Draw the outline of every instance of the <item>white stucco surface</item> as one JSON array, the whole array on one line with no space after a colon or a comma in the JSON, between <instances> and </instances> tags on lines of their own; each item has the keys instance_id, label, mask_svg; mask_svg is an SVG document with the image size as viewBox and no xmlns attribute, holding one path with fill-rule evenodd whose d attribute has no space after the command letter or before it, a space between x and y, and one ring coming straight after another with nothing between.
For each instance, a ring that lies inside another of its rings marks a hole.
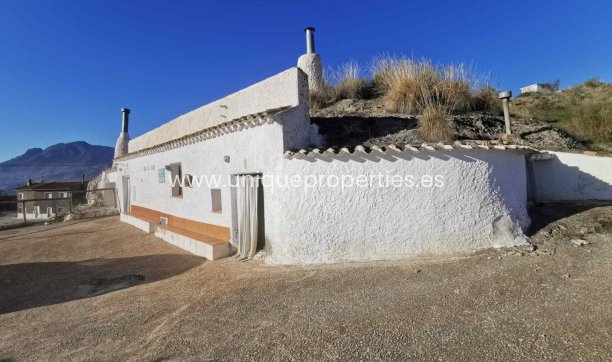
<instances>
[{"instance_id":1,"label":"white stucco surface","mask_svg":"<svg viewBox=\"0 0 612 362\"><path fill-rule=\"evenodd\" d=\"M308 82L310 92L311 91L319 92L323 91L323 75L321 59L319 54L315 53L310 53L302 55L298 59L298 63L297 65L299 69L303 70L308 77Z\"/></svg>"},{"instance_id":2,"label":"white stucco surface","mask_svg":"<svg viewBox=\"0 0 612 362\"><path fill-rule=\"evenodd\" d=\"M187 114L145 135L138 147L151 146L182 134L189 134L215 123L202 122L203 116L217 114L216 107L223 103L242 107L231 118L289 104L292 108L267 116L257 116L265 121L250 120L206 137L187 137L171 146L155 147L117 160L114 178L123 212L128 203L191 220L230 228L233 236L231 175L258 174L263 176L265 242L268 262L284 264L326 263L339 261L389 259L472 251L480 248L508 246L526 243L522 230L530 224L527 209L527 177L524 151L517 150L447 148L412 151L391 151L354 154L345 153L284 158L285 150L304 148L315 139L308 117L308 85L303 71L291 69L234 95ZM370 184L365 187L340 187L320 182L316 187L297 186L288 181L297 178L346 177L370 179L377 175L413 180L412 186L403 183L399 186ZM165 167L180 162L182 174L195 176L192 187L183 187L181 196L171 196L171 175ZM197 245L179 235L158 231L159 236L182 247L194 249ZM211 189L221 189L222 211L213 211Z\"/></svg>"},{"instance_id":3,"label":"white stucco surface","mask_svg":"<svg viewBox=\"0 0 612 362\"><path fill-rule=\"evenodd\" d=\"M283 148L283 127L279 124L273 123L258 126L201 142L188 146L120 162L120 166L124 175L129 175L131 187L131 204L160 211L192 220L227 227L231 226L230 209L230 193L227 178L231 174L274 172L282 160ZM159 172L168 164L181 162L182 173L199 176L216 176L216 179L210 178L211 186L193 187L184 187L182 197L171 197L171 174L164 169L165 181L160 183ZM222 203L223 209L221 213L212 212L211 188L221 188ZM215 179L222 181L219 187L215 186ZM224 157L229 156L229 162L225 162ZM122 191L117 193L123 195Z\"/></svg>"},{"instance_id":4,"label":"white stucco surface","mask_svg":"<svg viewBox=\"0 0 612 362\"><path fill-rule=\"evenodd\" d=\"M584 155L584 154L545 151L555 156L551 160L535 161L534 166L538 190L541 201L584 200L612 200L612 157Z\"/></svg>"},{"instance_id":5,"label":"white stucco surface","mask_svg":"<svg viewBox=\"0 0 612 362\"><path fill-rule=\"evenodd\" d=\"M125 213L120 213L120 220L133 226L147 233L151 233L155 232L156 225L155 223L146 221L130 215Z\"/></svg>"},{"instance_id":6,"label":"white stucco surface","mask_svg":"<svg viewBox=\"0 0 612 362\"><path fill-rule=\"evenodd\" d=\"M299 83L306 79L305 75L297 68L292 68L246 88L180 116L173 120L153 130L133 139L129 143L129 153L147 148L182 137L186 135L230 121L244 116L261 112L271 109L285 107L296 107L300 104Z\"/></svg>"},{"instance_id":7,"label":"white stucco surface","mask_svg":"<svg viewBox=\"0 0 612 362\"><path fill-rule=\"evenodd\" d=\"M130 138L128 133L126 132L121 132L116 142L114 154L114 158L117 158L122 156L128 153L129 145Z\"/></svg>"},{"instance_id":8,"label":"white stucco surface","mask_svg":"<svg viewBox=\"0 0 612 362\"><path fill-rule=\"evenodd\" d=\"M528 86L520 88L520 90L521 94L534 92L545 93L552 93L552 89L544 86L541 84L533 84Z\"/></svg>"},{"instance_id":9,"label":"white stucco surface","mask_svg":"<svg viewBox=\"0 0 612 362\"><path fill-rule=\"evenodd\" d=\"M527 242L520 228L528 227L530 221L526 209L527 197L524 155L518 152L496 151L458 151L436 152L416 157L405 156L366 159L352 156L342 160L291 159L283 161L284 174L345 175L413 175L417 181L426 175L443 175L444 187L400 187L350 188L343 191L339 188L325 188L309 189L287 188L272 190L276 224L268 231L270 250L269 263L325 263L339 261L388 259L471 251L482 248L518 245Z\"/></svg>"}]
</instances>

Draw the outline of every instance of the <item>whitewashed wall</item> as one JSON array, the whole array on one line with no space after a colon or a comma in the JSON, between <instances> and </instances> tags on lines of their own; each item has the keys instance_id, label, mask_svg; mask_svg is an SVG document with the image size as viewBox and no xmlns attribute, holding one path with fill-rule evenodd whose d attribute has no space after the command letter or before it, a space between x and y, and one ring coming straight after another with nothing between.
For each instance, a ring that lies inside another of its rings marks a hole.
<instances>
[{"instance_id":1,"label":"whitewashed wall","mask_svg":"<svg viewBox=\"0 0 612 362\"><path fill-rule=\"evenodd\" d=\"M332 159L287 159L282 156L285 150L306 147L309 139L308 92L304 73L294 68L221 100L189 113L130 142L130 152L145 148L219 124L219 109L227 110L225 120L273 108L289 106L294 108L274 116L274 122L248 128L180 147L133 158L118 159L116 179L119 197L124 198L122 177L130 177L132 204L200 222L231 227L231 194L228 183L230 174L259 173L277 178L312 175L359 176L376 174L414 176L417 182L424 175L443 175L444 187L333 188L325 186L313 189L272 184L264 189L266 244L270 263L323 263L348 260L390 259L424 255L471 251L479 248L517 245L526 241L521 229L528 226L526 176L524 155L521 151L481 150L459 150L390 155L336 156ZM221 214L212 211L211 186L183 188L183 197L171 197L170 172L164 171L165 181L160 183L158 172L168 164L181 162L183 174L219 177L223 208Z\"/></svg>"},{"instance_id":2,"label":"whitewashed wall","mask_svg":"<svg viewBox=\"0 0 612 362\"><path fill-rule=\"evenodd\" d=\"M228 175L243 173L274 173L282 160L283 150L283 127L279 124L273 123L258 126L183 147L118 163L124 175L129 175L132 188L131 200L133 205L140 206L196 221L228 227L231 225L230 192L228 182ZM158 170L177 162L181 162L182 174L214 176L221 180L222 204L223 208L222 213L212 213L211 187L183 187L183 197L171 197L171 173L165 170L165 183L159 183ZM230 162L224 162L224 156L229 156Z\"/></svg>"},{"instance_id":3,"label":"whitewashed wall","mask_svg":"<svg viewBox=\"0 0 612 362\"><path fill-rule=\"evenodd\" d=\"M594 200L612 200L612 157L584 155L584 154L545 151L555 156L549 160L535 161L534 165L538 191L541 201Z\"/></svg>"},{"instance_id":4,"label":"whitewashed wall","mask_svg":"<svg viewBox=\"0 0 612 362\"><path fill-rule=\"evenodd\" d=\"M189 134L247 115L261 112L271 109L285 107L297 107L303 98L305 89L307 97L307 80L305 74L297 68L291 68L285 71L232 94L187 113L153 130L129 141L129 153L134 152L182 137Z\"/></svg>"},{"instance_id":5,"label":"whitewashed wall","mask_svg":"<svg viewBox=\"0 0 612 362\"><path fill-rule=\"evenodd\" d=\"M388 259L471 251L482 248L517 245L527 242L520 228L528 227L526 176L524 154L511 151L455 151L446 152L434 151L429 156L372 158L368 159L353 157L342 160L291 159L283 161L283 173L287 175L299 174L334 175L386 174L413 175L418 181L424 175L444 175L445 186L441 188L351 188L343 191L339 188L300 189L292 188L277 188L266 193L273 194L272 201L267 197L267 207L274 209L274 219L277 224L267 229L271 254L267 261L274 263L323 263L347 260L365 260Z\"/></svg>"}]
</instances>

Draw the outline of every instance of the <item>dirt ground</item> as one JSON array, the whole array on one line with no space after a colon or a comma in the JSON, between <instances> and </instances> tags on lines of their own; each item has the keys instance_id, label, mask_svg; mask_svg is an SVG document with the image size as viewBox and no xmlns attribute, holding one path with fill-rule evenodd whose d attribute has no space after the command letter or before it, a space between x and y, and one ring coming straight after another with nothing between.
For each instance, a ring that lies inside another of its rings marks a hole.
<instances>
[{"instance_id":1,"label":"dirt ground","mask_svg":"<svg viewBox=\"0 0 612 362\"><path fill-rule=\"evenodd\" d=\"M235 262L231 258L210 262L188 254L121 222L115 217L0 232L0 360L404 360L408 359L435 360L485 359L490 360L611 360L612 352L612 206L553 204L534 208L532 233L535 249L486 250L461 258L355 263L305 267L269 266L259 262Z\"/></svg>"}]
</instances>

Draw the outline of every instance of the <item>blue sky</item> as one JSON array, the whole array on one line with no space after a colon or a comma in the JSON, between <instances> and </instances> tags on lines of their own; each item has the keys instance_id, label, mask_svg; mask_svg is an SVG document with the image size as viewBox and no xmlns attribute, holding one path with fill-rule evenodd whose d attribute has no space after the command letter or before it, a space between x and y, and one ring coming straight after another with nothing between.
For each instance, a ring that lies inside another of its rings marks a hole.
<instances>
[{"instance_id":1,"label":"blue sky","mask_svg":"<svg viewBox=\"0 0 612 362\"><path fill-rule=\"evenodd\" d=\"M612 3L600 1L359 1L342 2L326 1L128 1L0 0L0 162L23 153L26 149L79 140L97 144L113 146L120 130L120 107L132 108L130 134L135 137L179 115L295 65L298 57L305 51L303 27L315 25L317 52L321 54L325 66L335 66L352 58L365 65L377 54L392 53L431 58L435 62L465 62L490 75L491 84L517 92L522 85L560 79L562 87L572 85L591 77L612 81Z\"/></svg>"}]
</instances>

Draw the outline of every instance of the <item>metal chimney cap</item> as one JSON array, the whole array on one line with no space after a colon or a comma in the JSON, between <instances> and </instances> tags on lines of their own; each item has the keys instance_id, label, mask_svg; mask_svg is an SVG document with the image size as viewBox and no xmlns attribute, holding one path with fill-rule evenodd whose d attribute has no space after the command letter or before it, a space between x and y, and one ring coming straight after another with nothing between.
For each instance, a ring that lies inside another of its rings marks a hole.
<instances>
[{"instance_id":1,"label":"metal chimney cap","mask_svg":"<svg viewBox=\"0 0 612 362\"><path fill-rule=\"evenodd\" d=\"M508 98L512 97L512 91L503 91L498 93L498 97L501 99Z\"/></svg>"},{"instance_id":2,"label":"metal chimney cap","mask_svg":"<svg viewBox=\"0 0 612 362\"><path fill-rule=\"evenodd\" d=\"M128 114L130 113L130 109L126 108L121 108L121 112L127 113Z\"/></svg>"},{"instance_id":3,"label":"metal chimney cap","mask_svg":"<svg viewBox=\"0 0 612 362\"><path fill-rule=\"evenodd\" d=\"M304 32L309 31L307 30L313 31L317 30L313 27L306 27L304 30Z\"/></svg>"}]
</instances>

